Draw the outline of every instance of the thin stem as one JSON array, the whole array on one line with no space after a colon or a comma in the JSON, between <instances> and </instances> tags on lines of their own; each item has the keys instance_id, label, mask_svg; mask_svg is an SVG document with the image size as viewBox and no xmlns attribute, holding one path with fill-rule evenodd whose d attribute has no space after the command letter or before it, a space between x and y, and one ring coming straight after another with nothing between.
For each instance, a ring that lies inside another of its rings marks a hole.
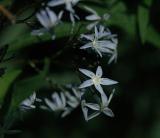
<instances>
[{"instance_id":1,"label":"thin stem","mask_svg":"<svg viewBox=\"0 0 160 138\"><path fill-rule=\"evenodd\" d=\"M14 17L13 14L4 7L5 6L0 5L0 12L1 12L14 24L16 21L15 15Z\"/></svg>"}]
</instances>

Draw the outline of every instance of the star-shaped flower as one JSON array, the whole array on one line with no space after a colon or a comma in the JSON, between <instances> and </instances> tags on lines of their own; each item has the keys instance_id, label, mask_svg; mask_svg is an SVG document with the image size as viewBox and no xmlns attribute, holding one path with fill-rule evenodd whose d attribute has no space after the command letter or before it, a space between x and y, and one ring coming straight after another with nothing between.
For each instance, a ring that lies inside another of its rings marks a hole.
<instances>
[{"instance_id":1,"label":"star-shaped flower","mask_svg":"<svg viewBox=\"0 0 160 138\"><path fill-rule=\"evenodd\" d=\"M45 10L42 10L36 14L36 16L41 24L42 24L42 26L48 30L51 29L51 28L56 26L59 22L62 16L63 12L60 12L58 16L52 11L47 7Z\"/></svg>"},{"instance_id":2,"label":"star-shaped flower","mask_svg":"<svg viewBox=\"0 0 160 138\"><path fill-rule=\"evenodd\" d=\"M60 21L62 17L63 13L63 11L61 11L57 16L53 11L49 10L51 9L47 7L43 10L40 10L36 15L37 18L40 23L44 28L36 29L38 30L33 30L31 33L31 35L40 36L47 32L49 32L50 33L53 40L54 40L56 36L55 35L53 31L51 29L58 25L58 24Z\"/></svg>"},{"instance_id":3,"label":"star-shaped flower","mask_svg":"<svg viewBox=\"0 0 160 138\"><path fill-rule=\"evenodd\" d=\"M96 72L96 74L95 74L92 72L88 70L84 69L79 69L80 73L81 72L90 78L90 79L83 82L79 87L80 88L84 88L94 85L97 91L101 93L102 95L104 92L101 86L102 85L111 85L116 84L119 82L106 78L102 78L103 71L102 70L101 66L98 66Z\"/></svg>"},{"instance_id":4,"label":"star-shaped flower","mask_svg":"<svg viewBox=\"0 0 160 138\"><path fill-rule=\"evenodd\" d=\"M96 117L102 113L108 116L113 117L114 117L114 114L110 108L108 107L110 103L114 93L114 89L112 93L109 97L109 100L107 97L105 93L101 94L101 103L99 104L91 103L87 103L84 101L83 100L82 106L82 110L86 121L87 121L95 117ZM94 110L95 112L89 115L88 114L88 108Z\"/></svg>"},{"instance_id":5,"label":"star-shaped flower","mask_svg":"<svg viewBox=\"0 0 160 138\"><path fill-rule=\"evenodd\" d=\"M88 35L81 35L81 38L84 38L89 41L88 43L80 47L80 49L86 49L91 48L96 51L99 55L101 58L102 56L102 54L109 54L107 53L111 54L113 50L117 48L117 43L112 42L110 39L114 38L115 36L110 33L110 31L105 31L104 27L102 26L100 26L97 30L97 28L95 25L94 34Z\"/></svg>"},{"instance_id":6,"label":"star-shaped flower","mask_svg":"<svg viewBox=\"0 0 160 138\"><path fill-rule=\"evenodd\" d=\"M80 20L79 19L78 15L76 15L75 10L72 8L81 0L50 0L52 1L48 2L48 6L53 7L63 5L65 4L65 8L70 14L70 19L74 26L75 22L75 18L76 19Z\"/></svg>"}]
</instances>

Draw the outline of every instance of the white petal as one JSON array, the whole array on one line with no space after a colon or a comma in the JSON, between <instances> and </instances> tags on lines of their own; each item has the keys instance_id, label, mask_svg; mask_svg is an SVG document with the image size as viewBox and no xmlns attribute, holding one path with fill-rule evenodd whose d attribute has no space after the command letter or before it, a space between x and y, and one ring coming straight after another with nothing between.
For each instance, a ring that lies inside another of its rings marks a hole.
<instances>
[{"instance_id":1,"label":"white petal","mask_svg":"<svg viewBox=\"0 0 160 138\"><path fill-rule=\"evenodd\" d=\"M102 78L101 80L101 84L104 85L113 85L118 83L119 82L106 78Z\"/></svg>"},{"instance_id":2,"label":"white petal","mask_svg":"<svg viewBox=\"0 0 160 138\"><path fill-rule=\"evenodd\" d=\"M82 93L83 92L76 90L78 89L72 88L72 90L77 99L81 99Z\"/></svg>"},{"instance_id":3,"label":"white petal","mask_svg":"<svg viewBox=\"0 0 160 138\"><path fill-rule=\"evenodd\" d=\"M60 21L63 15L64 11L60 11L58 15L58 18Z\"/></svg>"},{"instance_id":4,"label":"white petal","mask_svg":"<svg viewBox=\"0 0 160 138\"><path fill-rule=\"evenodd\" d=\"M70 19L72 23L72 25L75 25L75 21L74 16L71 12L70 14Z\"/></svg>"},{"instance_id":5,"label":"white petal","mask_svg":"<svg viewBox=\"0 0 160 138\"><path fill-rule=\"evenodd\" d=\"M57 106L57 107L61 107L62 106L62 102L59 95L57 94L59 93L54 93L53 95L52 93L52 98L55 103Z\"/></svg>"},{"instance_id":6,"label":"white petal","mask_svg":"<svg viewBox=\"0 0 160 138\"><path fill-rule=\"evenodd\" d=\"M99 39L98 38L98 30L96 26L95 27L95 38Z\"/></svg>"},{"instance_id":7,"label":"white petal","mask_svg":"<svg viewBox=\"0 0 160 138\"><path fill-rule=\"evenodd\" d=\"M72 4L75 5L81 0L72 0Z\"/></svg>"},{"instance_id":8,"label":"white petal","mask_svg":"<svg viewBox=\"0 0 160 138\"><path fill-rule=\"evenodd\" d=\"M105 28L103 27L105 26L100 25L99 30L100 33L103 33Z\"/></svg>"},{"instance_id":9,"label":"white petal","mask_svg":"<svg viewBox=\"0 0 160 138\"><path fill-rule=\"evenodd\" d=\"M65 108L65 109L61 116L62 118L67 116L67 115L71 113L71 109L69 108Z\"/></svg>"},{"instance_id":10,"label":"white petal","mask_svg":"<svg viewBox=\"0 0 160 138\"><path fill-rule=\"evenodd\" d=\"M118 39L116 38L112 38L113 44L114 42L117 46L118 42Z\"/></svg>"},{"instance_id":11,"label":"white petal","mask_svg":"<svg viewBox=\"0 0 160 138\"><path fill-rule=\"evenodd\" d=\"M43 28L35 30L32 30L31 35L36 36L40 36L45 35L43 34L47 32L47 29Z\"/></svg>"},{"instance_id":12,"label":"white petal","mask_svg":"<svg viewBox=\"0 0 160 138\"><path fill-rule=\"evenodd\" d=\"M88 25L87 26L87 30L91 30L100 22L97 21L92 23Z\"/></svg>"},{"instance_id":13,"label":"white petal","mask_svg":"<svg viewBox=\"0 0 160 138\"><path fill-rule=\"evenodd\" d=\"M86 49L92 47L92 43L88 43L80 47L80 49Z\"/></svg>"},{"instance_id":14,"label":"white petal","mask_svg":"<svg viewBox=\"0 0 160 138\"><path fill-rule=\"evenodd\" d=\"M86 104L85 100L82 100L81 105L82 110L85 120L88 121L88 109L89 108L85 107L85 102Z\"/></svg>"},{"instance_id":15,"label":"white petal","mask_svg":"<svg viewBox=\"0 0 160 138\"><path fill-rule=\"evenodd\" d=\"M100 17L97 15L93 14L93 15L86 16L85 19L91 21L100 20Z\"/></svg>"},{"instance_id":16,"label":"white petal","mask_svg":"<svg viewBox=\"0 0 160 138\"><path fill-rule=\"evenodd\" d=\"M104 92L100 84L96 84L98 85L94 85L97 91L101 93L102 95Z\"/></svg>"},{"instance_id":17,"label":"white petal","mask_svg":"<svg viewBox=\"0 0 160 138\"><path fill-rule=\"evenodd\" d=\"M51 27L55 26L58 20L58 18L56 14L48 8L46 8L48 14L50 19L50 27Z\"/></svg>"},{"instance_id":18,"label":"white petal","mask_svg":"<svg viewBox=\"0 0 160 138\"><path fill-rule=\"evenodd\" d=\"M48 108L49 106L51 110L55 111L56 109L56 108L55 104L50 101L50 100L46 98L44 99L46 104L48 105Z\"/></svg>"},{"instance_id":19,"label":"white petal","mask_svg":"<svg viewBox=\"0 0 160 138\"><path fill-rule=\"evenodd\" d=\"M115 50L117 47L118 46L114 43L110 41L98 41L98 43L101 47L108 48L112 50Z\"/></svg>"},{"instance_id":20,"label":"white petal","mask_svg":"<svg viewBox=\"0 0 160 138\"><path fill-rule=\"evenodd\" d=\"M61 102L65 108L66 104L66 99L64 93L61 92L60 94L61 98Z\"/></svg>"},{"instance_id":21,"label":"white petal","mask_svg":"<svg viewBox=\"0 0 160 138\"><path fill-rule=\"evenodd\" d=\"M47 5L52 7L61 5L65 3L65 1L63 0L53 0L49 2L48 3Z\"/></svg>"},{"instance_id":22,"label":"white petal","mask_svg":"<svg viewBox=\"0 0 160 138\"><path fill-rule=\"evenodd\" d=\"M100 110L100 106L97 104L91 103L87 103L84 105L92 109L93 110L99 111Z\"/></svg>"},{"instance_id":23,"label":"white petal","mask_svg":"<svg viewBox=\"0 0 160 138\"><path fill-rule=\"evenodd\" d=\"M75 12L73 8L72 9L72 5L71 2L66 2L66 10L67 10L72 13L74 13Z\"/></svg>"},{"instance_id":24,"label":"white petal","mask_svg":"<svg viewBox=\"0 0 160 138\"><path fill-rule=\"evenodd\" d=\"M69 101L75 101L77 99L68 92L65 92L65 94Z\"/></svg>"},{"instance_id":25,"label":"white petal","mask_svg":"<svg viewBox=\"0 0 160 138\"><path fill-rule=\"evenodd\" d=\"M107 21L110 17L111 16L107 13L103 15L103 19Z\"/></svg>"},{"instance_id":26,"label":"white petal","mask_svg":"<svg viewBox=\"0 0 160 138\"><path fill-rule=\"evenodd\" d=\"M92 35L85 35L83 34L82 33L81 38L84 38L88 40L93 41L94 40L94 36Z\"/></svg>"},{"instance_id":27,"label":"white petal","mask_svg":"<svg viewBox=\"0 0 160 138\"><path fill-rule=\"evenodd\" d=\"M105 93L102 93L101 96L101 98L103 106L107 105L108 107L108 98Z\"/></svg>"},{"instance_id":28,"label":"white petal","mask_svg":"<svg viewBox=\"0 0 160 138\"><path fill-rule=\"evenodd\" d=\"M113 90L109 97L107 107L109 105L113 97L115 90L114 88Z\"/></svg>"},{"instance_id":29,"label":"white petal","mask_svg":"<svg viewBox=\"0 0 160 138\"><path fill-rule=\"evenodd\" d=\"M86 81L85 81L79 86L80 90L81 88L85 88L90 86L93 85L93 81L91 79Z\"/></svg>"},{"instance_id":30,"label":"white petal","mask_svg":"<svg viewBox=\"0 0 160 138\"><path fill-rule=\"evenodd\" d=\"M108 63L109 64L114 61L115 63L117 60L117 53L116 50L113 54L112 52L112 55L109 60Z\"/></svg>"},{"instance_id":31,"label":"white petal","mask_svg":"<svg viewBox=\"0 0 160 138\"><path fill-rule=\"evenodd\" d=\"M100 111L99 113L98 111L88 116L88 120L92 119L98 116L99 114L100 116Z\"/></svg>"},{"instance_id":32,"label":"white petal","mask_svg":"<svg viewBox=\"0 0 160 138\"><path fill-rule=\"evenodd\" d=\"M36 99L36 93L34 92L29 98L32 104L33 103L34 103Z\"/></svg>"},{"instance_id":33,"label":"white petal","mask_svg":"<svg viewBox=\"0 0 160 138\"><path fill-rule=\"evenodd\" d=\"M100 50L98 49L100 48L95 48L94 46L95 51L98 53L101 58L102 58L102 54Z\"/></svg>"},{"instance_id":34,"label":"white petal","mask_svg":"<svg viewBox=\"0 0 160 138\"><path fill-rule=\"evenodd\" d=\"M78 70L87 76L91 78L92 78L96 75L94 73L86 69L81 69L81 68Z\"/></svg>"},{"instance_id":35,"label":"white petal","mask_svg":"<svg viewBox=\"0 0 160 138\"><path fill-rule=\"evenodd\" d=\"M41 10L41 12L36 14L37 19L38 19L42 26L44 26L46 29L48 25L48 22L47 15L44 15L45 13L44 12L46 11L42 11ZM42 12L43 12L43 16L42 13Z\"/></svg>"},{"instance_id":36,"label":"white petal","mask_svg":"<svg viewBox=\"0 0 160 138\"><path fill-rule=\"evenodd\" d=\"M98 66L96 72L96 76L100 77L101 79L103 72L101 66Z\"/></svg>"},{"instance_id":37,"label":"white petal","mask_svg":"<svg viewBox=\"0 0 160 138\"><path fill-rule=\"evenodd\" d=\"M112 54L114 52L110 50L110 49L102 47L100 47L98 48L100 52L105 53Z\"/></svg>"},{"instance_id":38,"label":"white petal","mask_svg":"<svg viewBox=\"0 0 160 138\"><path fill-rule=\"evenodd\" d=\"M104 114L111 117L114 117L114 114L111 109L107 108L106 107L103 111Z\"/></svg>"},{"instance_id":39,"label":"white petal","mask_svg":"<svg viewBox=\"0 0 160 138\"><path fill-rule=\"evenodd\" d=\"M76 100L77 101L67 101L67 103L71 108L75 108L79 105L80 101Z\"/></svg>"}]
</instances>

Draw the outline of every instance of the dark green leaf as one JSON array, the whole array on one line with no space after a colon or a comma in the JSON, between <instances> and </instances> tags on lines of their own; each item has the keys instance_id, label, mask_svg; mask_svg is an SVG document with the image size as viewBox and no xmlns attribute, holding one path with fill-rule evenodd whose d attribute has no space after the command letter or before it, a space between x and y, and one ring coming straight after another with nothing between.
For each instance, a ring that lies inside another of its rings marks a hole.
<instances>
[{"instance_id":1,"label":"dark green leaf","mask_svg":"<svg viewBox=\"0 0 160 138\"><path fill-rule=\"evenodd\" d=\"M0 87L1 85L0 90L0 103L2 103L5 95L10 86L21 72L21 70L11 70L7 72L5 72L7 73L3 75L0 79Z\"/></svg>"}]
</instances>

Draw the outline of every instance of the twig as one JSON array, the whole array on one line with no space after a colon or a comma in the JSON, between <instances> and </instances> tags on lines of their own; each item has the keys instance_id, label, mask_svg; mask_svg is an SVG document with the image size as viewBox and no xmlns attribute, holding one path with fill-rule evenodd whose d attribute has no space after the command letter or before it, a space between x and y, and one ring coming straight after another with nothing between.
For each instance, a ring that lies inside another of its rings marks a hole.
<instances>
[{"instance_id":1,"label":"twig","mask_svg":"<svg viewBox=\"0 0 160 138\"><path fill-rule=\"evenodd\" d=\"M0 12L1 12L14 24L16 21L15 15L14 17L13 14L4 7L5 6L0 5Z\"/></svg>"}]
</instances>

